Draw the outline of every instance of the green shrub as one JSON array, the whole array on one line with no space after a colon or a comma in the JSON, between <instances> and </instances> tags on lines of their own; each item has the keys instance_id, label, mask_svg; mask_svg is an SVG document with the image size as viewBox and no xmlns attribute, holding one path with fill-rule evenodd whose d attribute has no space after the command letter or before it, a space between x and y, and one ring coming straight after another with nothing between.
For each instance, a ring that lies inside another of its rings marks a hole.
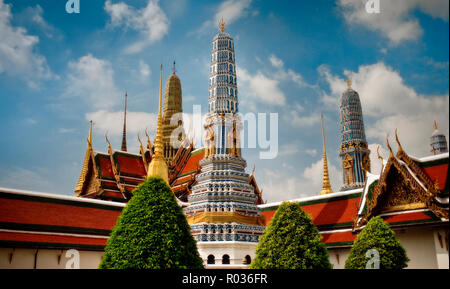
<instances>
[{"instance_id":1,"label":"green shrub","mask_svg":"<svg viewBox=\"0 0 450 289\"><path fill-rule=\"evenodd\" d=\"M259 242L256 251L256 256L250 267L256 269L331 269L332 267L329 261L328 252L325 245L321 240L318 229L313 223L310 216L303 211L298 203L292 202L283 202L279 207L268 227L265 229L264 233Z\"/></svg>"},{"instance_id":2,"label":"green shrub","mask_svg":"<svg viewBox=\"0 0 450 289\"><path fill-rule=\"evenodd\" d=\"M345 269L365 269L368 262L372 269L373 267L371 259L376 258L374 254L368 253L368 250L378 250L379 266L380 269L401 269L406 267L409 260L405 250L397 239L394 232L390 228L388 224L379 217L372 217L363 230L359 234L353 245L349 256L345 264Z\"/></svg>"},{"instance_id":3,"label":"green shrub","mask_svg":"<svg viewBox=\"0 0 450 289\"><path fill-rule=\"evenodd\" d=\"M186 219L171 190L161 178L149 178L133 191L133 196L124 209L108 240L104 255L100 264L99 268L104 269L109 268L120 269L124 268L149 269L184 268L194 269L203 268L202 261L198 253L195 240L192 236Z\"/></svg>"}]
</instances>

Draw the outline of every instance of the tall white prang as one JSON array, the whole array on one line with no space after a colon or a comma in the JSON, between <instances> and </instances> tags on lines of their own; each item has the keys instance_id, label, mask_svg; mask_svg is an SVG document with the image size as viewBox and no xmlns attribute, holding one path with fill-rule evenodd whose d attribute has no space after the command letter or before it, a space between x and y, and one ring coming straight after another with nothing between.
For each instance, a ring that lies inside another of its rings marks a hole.
<instances>
[{"instance_id":1,"label":"tall white prang","mask_svg":"<svg viewBox=\"0 0 450 289\"><path fill-rule=\"evenodd\" d=\"M242 122L238 114L238 97L234 45L233 39L225 31L225 24L222 20L219 25L220 31L214 38L212 44L211 62L209 84L209 109L204 127L206 131L204 159L200 161L201 171L196 177L196 184L192 187L192 191L188 198L189 206L184 209L186 215L201 256L206 264L210 267L220 266L235 267L248 265L254 257L256 246L265 226L265 222L260 210L256 205L262 201L250 183L250 175L245 171L246 162L242 157L239 137L242 126Z\"/></svg>"}]
</instances>

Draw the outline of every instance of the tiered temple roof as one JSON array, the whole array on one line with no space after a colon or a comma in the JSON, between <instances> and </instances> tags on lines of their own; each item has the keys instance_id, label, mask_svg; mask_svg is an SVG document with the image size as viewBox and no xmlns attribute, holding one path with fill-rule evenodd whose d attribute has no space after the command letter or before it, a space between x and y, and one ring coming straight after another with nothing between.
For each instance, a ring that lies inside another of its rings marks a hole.
<instances>
[{"instance_id":1,"label":"tiered temple roof","mask_svg":"<svg viewBox=\"0 0 450 289\"><path fill-rule=\"evenodd\" d=\"M80 197L122 202L126 202L132 197L132 190L145 180L148 166L151 161L153 154L153 146L148 137L146 147L140 146L140 152L137 154L112 149L110 144L107 153L98 152L93 149L89 140L80 178L75 189L76 196ZM178 150L169 166L169 183L174 193L181 201L186 202L192 186L195 181L195 177L200 170L199 162L204 156L205 148L195 149L192 141L185 139L184 143ZM262 196L255 179L253 175L250 179L250 184L255 188L255 192L258 196L259 204L263 203ZM92 141L92 132L90 129L90 138Z\"/></svg>"},{"instance_id":2,"label":"tiered temple roof","mask_svg":"<svg viewBox=\"0 0 450 289\"><path fill-rule=\"evenodd\" d=\"M380 216L394 228L404 228L408 226L443 225L448 226L449 214L448 216L449 206L448 169L449 155L448 153L422 158L409 157L399 142L399 150L395 156L392 151L387 161L383 161L383 168L379 176L368 173L364 188L299 199L289 201L300 203L304 211L311 215L312 220L319 229L323 242L330 248L351 246L356 238L358 233L372 216ZM280 203L269 203L260 206L268 224L274 215Z\"/></svg>"}]
</instances>

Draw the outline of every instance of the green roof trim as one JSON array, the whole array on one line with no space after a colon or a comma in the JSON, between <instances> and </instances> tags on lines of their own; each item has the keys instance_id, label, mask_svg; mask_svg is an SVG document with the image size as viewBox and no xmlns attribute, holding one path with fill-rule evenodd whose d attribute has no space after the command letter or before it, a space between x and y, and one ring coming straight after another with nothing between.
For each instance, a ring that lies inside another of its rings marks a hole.
<instances>
[{"instance_id":1,"label":"green roof trim","mask_svg":"<svg viewBox=\"0 0 450 289\"><path fill-rule=\"evenodd\" d=\"M17 230L30 231L35 231L36 233L43 232L49 232L68 233L85 234L96 235L109 236L111 231L109 230L98 229L77 227L49 225L33 224L14 223L8 222L0 222L0 228L3 229Z\"/></svg>"},{"instance_id":2,"label":"green roof trim","mask_svg":"<svg viewBox=\"0 0 450 289\"><path fill-rule=\"evenodd\" d=\"M191 157L196 155L205 151L205 148L204 148L191 152L190 157L191 155Z\"/></svg>"},{"instance_id":3,"label":"green roof trim","mask_svg":"<svg viewBox=\"0 0 450 289\"><path fill-rule=\"evenodd\" d=\"M328 247L338 247L347 246L351 246L353 245L353 241L346 241L344 242L338 242L330 243L326 243L324 244Z\"/></svg>"},{"instance_id":4,"label":"green roof trim","mask_svg":"<svg viewBox=\"0 0 450 289\"><path fill-rule=\"evenodd\" d=\"M443 158L441 159L434 160L430 161L422 162L417 162L418 165L422 167L428 167L435 166L439 165L448 164L449 160L449 158Z\"/></svg>"},{"instance_id":5,"label":"green roof trim","mask_svg":"<svg viewBox=\"0 0 450 289\"><path fill-rule=\"evenodd\" d=\"M333 229L338 229L348 227L352 227L353 223L351 222L345 222L341 223L338 223L322 225L318 225L317 227L319 230L320 231L325 231Z\"/></svg>"},{"instance_id":6,"label":"green roof trim","mask_svg":"<svg viewBox=\"0 0 450 289\"><path fill-rule=\"evenodd\" d=\"M323 203L325 203L343 200L351 199L361 197L361 192L357 192L352 194L334 197L330 197L316 200L305 201L303 202L299 202L300 206L305 206ZM268 207L260 209L263 211L268 211L277 210L279 205L275 205Z\"/></svg>"}]
</instances>

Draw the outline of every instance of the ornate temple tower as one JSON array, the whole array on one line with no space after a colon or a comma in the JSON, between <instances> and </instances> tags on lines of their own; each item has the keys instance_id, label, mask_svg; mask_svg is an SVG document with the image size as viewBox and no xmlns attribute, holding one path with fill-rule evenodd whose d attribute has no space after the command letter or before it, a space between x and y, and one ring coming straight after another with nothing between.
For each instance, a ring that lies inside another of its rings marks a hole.
<instances>
[{"instance_id":1,"label":"ornate temple tower","mask_svg":"<svg viewBox=\"0 0 450 289\"><path fill-rule=\"evenodd\" d=\"M205 157L200 161L201 171L196 177L197 182L192 188L192 192L188 197L189 206L184 209L186 215L201 256L208 265L221 264L240 265L250 262L254 256L257 242L265 227L264 219L258 206L258 197L253 188L249 183L249 174L245 173L246 162L241 155L239 140L240 130L242 126L241 121L237 113L238 107L234 50L233 40L225 31L225 23L220 21L220 32L213 38L209 87L209 111L206 118L205 126L206 132Z\"/></svg>"},{"instance_id":2,"label":"ornate temple tower","mask_svg":"<svg viewBox=\"0 0 450 289\"><path fill-rule=\"evenodd\" d=\"M445 135L439 132L438 129L438 125L436 121L434 123L434 131L431 137L431 144L430 142L431 148L431 152L435 155L448 152L447 142L446 139Z\"/></svg>"},{"instance_id":3,"label":"ornate temple tower","mask_svg":"<svg viewBox=\"0 0 450 289\"><path fill-rule=\"evenodd\" d=\"M176 74L175 65L175 61L172 72L166 83L164 102L163 131L163 146L164 158L169 167L178 149L177 142L180 142L184 139L185 135L182 122L182 96L181 83L179 78ZM171 124L171 120L174 115L176 123ZM171 140L171 136L177 138ZM173 132L175 136L172 136Z\"/></svg>"},{"instance_id":4,"label":"ornate temple tower","mask_svg":"<svg viewBox=\"0 0 450 289\"><path fill-rule=\"evenodd\" d=\"M370 164L369 153L370 153L366 139L362 111L360 100L358 93L352 89L350 80L347 80L347 89L342 95L340 102L340 135L341 139L340 152L340 157L342 161L343 177L343 184L341 191L359 188L364 186L366 175L366 171L370 171Z\"/></svg>"},{"instance_id":5,"label":"ornate temple tower","mask_svg":"<svg viewBox=\"0 0 450 289\"><path fill-rule=\"evenodd\" d=\"M162 66L161 64L160 77L159 100L159 105L157 123L157 127L156 136L154 144L154 154L152 159L148 167L147 173L147 177L156 176L162 178L169 185L168 172L168 167L164 159L163 150L163 141L162 118Z\"/></svg>"}]
</instances>

